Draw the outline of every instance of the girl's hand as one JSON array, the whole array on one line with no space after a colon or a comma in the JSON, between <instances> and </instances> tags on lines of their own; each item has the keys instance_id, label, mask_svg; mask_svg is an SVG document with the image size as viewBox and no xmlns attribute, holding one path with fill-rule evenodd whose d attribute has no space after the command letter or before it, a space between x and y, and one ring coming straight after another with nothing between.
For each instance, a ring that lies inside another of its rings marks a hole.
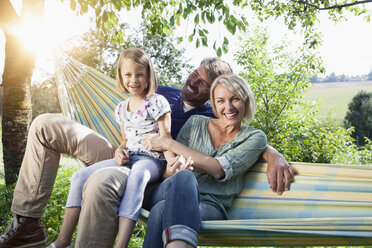
<instances>
[{"instance_id":1,"label":"girl's hand","mask_svg":"<svg viewBox=\"0 0 372 248\"><path fill-rule=\"evenodd\" d=\"M172 176L178 172L185 169L192 170L194 169L193 165L194 163L192 159L190 157L186 159L181 155L176 157L172 160L167 163L167 165L166 169L164 173L164 179L168 178L168 177Z\"/></svg>"},{"instance_id":2,"label":"girl's hand","mask_svg":"<svg viewBox=\"0 0 372 248\"><path fill-rule=\"evenodd\" d=\"M163 146L164 143L166 138L163 137L155 134L147 134L142 137L142 141L147 150L152 151L163 151L165 150Z\"/></svg>"},{"instance_id":3,"label":"girl's hand","mask_svg":"<svg viewBox=\"0 0 372 248\"><path fill-rule=\"evenodd\" d=\"M127 150L123 148L119 148L121 147L117 148L115 152L115 156L114 158L115 162L119 165L123 165L129 162L129 154Z\"/></svg>"}]
</instances>

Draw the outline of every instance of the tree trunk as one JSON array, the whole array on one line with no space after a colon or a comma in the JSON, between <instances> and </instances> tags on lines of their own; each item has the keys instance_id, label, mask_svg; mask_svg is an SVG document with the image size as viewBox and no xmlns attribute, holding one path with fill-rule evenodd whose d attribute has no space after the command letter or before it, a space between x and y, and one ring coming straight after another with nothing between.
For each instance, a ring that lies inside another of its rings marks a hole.
<instances>
[{"instance_id":1,"label":"tree trunk","mask_svg":"<svg viewBox=\"0 0 372 248\"><path fill-rule=\"evenodd\" d=\"M28 16L32 16L38 18L42 18L43 12L44 1L40 0L23 0L23 8L21 16L14 15L8 15L6 20L2 20L1 27L2 25L6 39L5 50L5 63L3 77L3 107L2 130L3 154L6 185L9 185L15 182L22 162L26 145L28 129L31 119L31 107L30 90L31 78L34 67L35 59L35 55L25 49L24 42L28 42L22 40L12 32L10 27L15 24L19 24L22 21L27 21ZM9 0L2 0L3 3Z\"/></svg>"},{"instance_id":2,"label":"tree trunk","mask_svg":"<svg viewBox=\"0 0 372 248\"><path fill-rule=\"evenodd\" d=\"M3 107L2 130L3 153L5 177L6 183L8 185L15 182L21 165L25 149L29 124L31 120L30 83L35 60L35 58L26 55L22 48L21 42L18 37L5 32L6 42L5 51L6 53L3 80Z\"/></svg>"}]
</instances>

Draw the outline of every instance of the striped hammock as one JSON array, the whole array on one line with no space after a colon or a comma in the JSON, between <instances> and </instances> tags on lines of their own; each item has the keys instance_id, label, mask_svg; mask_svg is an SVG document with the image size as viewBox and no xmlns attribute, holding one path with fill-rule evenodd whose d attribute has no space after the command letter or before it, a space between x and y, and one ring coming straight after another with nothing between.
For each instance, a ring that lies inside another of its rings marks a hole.
<instances>
[{"instance_id":1,"label":"striped hammock","mask_svg":"<svg viewBox=\"0 0 372 248\"><path fill-rule=\"evenodd\" d=\"M346 245L372 245L372 166L355 166L320 164L292 163L298 173L291 185L291 190L279 196L272 192L269 188L266 177L266 163L257 163L247 175L244 189L234 201L228 212L230 219L222 221L203 221L199 241L199 245L226 246L263 246ZM117 93L115 80L71 58L63 58L58 65L57 76L59 97L63 114L74 120L95 130L104 136L115 145L119 145L120 133L113 114L116 104L128 96ZM140 221L145 224L148 216L148 211L142 210Z\"/></svg>"}]
</instances>

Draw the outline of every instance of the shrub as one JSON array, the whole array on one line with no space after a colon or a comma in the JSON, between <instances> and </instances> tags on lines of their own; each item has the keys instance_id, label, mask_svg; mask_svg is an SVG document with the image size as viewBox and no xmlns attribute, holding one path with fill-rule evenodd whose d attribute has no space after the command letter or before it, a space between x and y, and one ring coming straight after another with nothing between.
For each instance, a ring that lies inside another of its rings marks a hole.
<instances>
[{"instance_id":1,"label":"shrub","mask_svg":"<svg viewBox=\"0 0 372 248\"><path fill-rule=\"evenodd\" d=\"M282 139L286 140L286 142L282 142L279 147L280 150L287 159L293 161L305 162L322 163L345 164L360 164L357 147L353 143L354 139L350 136L353 131L353 128L347 129L343 128L338 122L333 120L321 121L314 120L313 122L309 123L304 127L299 130L288 132L283 135Z\"/></svg>"},{"instance_id":2,"label":"shrub","mask_svg":"<svg viewBox=\"0 0 372 248\"><path fill-rule=\"evenodd\" d=\"M367 138L365 138L365 146L358 148L360 149L358 154L359 156L359 160L361 164L372 164L372 140L370 140Z\"/></svg>"},{"instance_id":3,"label":"shrub","mask_svg":"<svg viewBox=\"0 0 372 248\"><path fill-rule=\"evenodd\" d=\"M351 126L355 127L355 131L352 135L356 141L357 145L366 145L364 137L367 137L368 139L372 139L372 92L360 91L354 96L352 100L349 104L348 111L345 117L344 123L346 127L351 127Z\"/></svg>"}]
</instances>

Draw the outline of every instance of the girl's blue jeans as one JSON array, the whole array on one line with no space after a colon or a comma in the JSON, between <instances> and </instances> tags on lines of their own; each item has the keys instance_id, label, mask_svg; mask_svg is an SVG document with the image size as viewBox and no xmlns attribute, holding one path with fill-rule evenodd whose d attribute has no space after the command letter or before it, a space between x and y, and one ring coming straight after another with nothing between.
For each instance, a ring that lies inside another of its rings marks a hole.
<instances>
[{"instance_id":1,"label":"girl's blue jeans","mask_svg":"<svg viewBox=\"0 0 372 248\"><path fill-rule=\"evenodd\" d=\"M165 162L152 157L144 153L136 152L130 152L129 155L130 161L123 166L130 168L131 170L127 180L127 184L119 209L118 215L129 218L135 221L137 221L143 201L146 185L159 179L162 175L165 166ZM94 172L106 167L120 166L112 158L95 164L74 173L71 179L70 192L66 203L66 207L81 207L82 193L85 183L89 177Z\"/></svg>"},{"instance_id":2,"label":"girl's blue jeans","mask_svg":"<svg viewBox=\"0 0 372 248\"><path fill-rule=\"evenodd\" d=\"M200 229L202 220L216 220L225 219L225 215L219 208L203 202L200 202L200 198L197 180L192 172L188 170L183 170L162 182L153 192L149 200L150 208L151 208L146 230L146 234L143 246L144 248L157 247L165 247L167 243L176 240L183 240L197 248L198 236Z\"/></svg>"}]
</instances>

